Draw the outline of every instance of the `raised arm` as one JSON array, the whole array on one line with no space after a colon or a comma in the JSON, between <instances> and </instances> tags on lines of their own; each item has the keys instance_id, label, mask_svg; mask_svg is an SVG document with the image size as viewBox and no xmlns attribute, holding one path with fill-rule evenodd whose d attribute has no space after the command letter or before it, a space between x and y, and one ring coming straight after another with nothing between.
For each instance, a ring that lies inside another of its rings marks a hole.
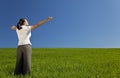
<instances>
[{"instance_id":1,"label":"raised arm","mask_svg":"<svg viewBox=\"0 0 120 78\"><path fill-rule=\"evenodd\" d=\"M31 25L31 30L35 29L36 28L49 21L53 19L53 18L49 16L49 17L39 22L32 26Z\"/></svg>"}]
</instances>

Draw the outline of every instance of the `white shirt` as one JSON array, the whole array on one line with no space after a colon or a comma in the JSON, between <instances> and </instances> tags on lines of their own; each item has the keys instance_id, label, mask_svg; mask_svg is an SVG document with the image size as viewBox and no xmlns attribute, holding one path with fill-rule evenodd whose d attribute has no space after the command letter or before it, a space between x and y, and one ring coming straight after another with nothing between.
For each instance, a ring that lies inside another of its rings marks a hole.
<instances>
[{"instance_id":1,"label":"white shirt","mask_svg":"<svg viewBox=\"0 0 120 78\"><path fill-rule=\"evenodd\" d=\"M24 45L28 44L32 45L30 41L31 33L31 27L29 26L24 26L23 24L22 29L18 30L17 28L16 30L18 38L19 42L18 40L18 45Z\"/></svg>"}]
</instances>

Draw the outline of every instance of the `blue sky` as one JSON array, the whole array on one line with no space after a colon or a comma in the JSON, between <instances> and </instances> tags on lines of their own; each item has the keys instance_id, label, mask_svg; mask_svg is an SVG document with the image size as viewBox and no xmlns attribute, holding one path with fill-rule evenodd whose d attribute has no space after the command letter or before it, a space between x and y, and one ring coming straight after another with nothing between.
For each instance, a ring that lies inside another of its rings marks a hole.
<instances>
[{"instance_id":1,"label":"blue sky","mask_svg":"<svg viewBox=\"0 0 120 78\"><path fill-rule=\"evenodd\" d=\"M33 48L34 47L47 48L45 47L53 48L57 48L61 47L66 48L119 48L120 46L120 1L118 0L0 0L0 47L2 48L6 48L17 47L17 40L18 42L17 36L15 31L11 31L10 28L11 25L16 25L16 24L20 18L24 17L28 20L30 25L32 25L48 17L49 16L53 16L54 18L53 20L32 31L32 35L31 40Z\"/></svg>"}]
</instances>

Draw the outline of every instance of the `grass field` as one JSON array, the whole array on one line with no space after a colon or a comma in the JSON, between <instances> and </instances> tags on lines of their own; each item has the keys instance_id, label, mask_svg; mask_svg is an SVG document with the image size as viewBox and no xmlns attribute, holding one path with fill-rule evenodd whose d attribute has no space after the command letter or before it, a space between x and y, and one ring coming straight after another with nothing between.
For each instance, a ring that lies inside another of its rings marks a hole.
<instances>
[{"instance_id":1,"label":"grass field","mask_svg":"<svg viewBox=\"0 0 120 78\"><path fill-rule=\"evenodd\" d=\"M61 48L55 49L54 47L53 49L47 48L34 48L32 54L32 71L31 76L24 76L26 77L20 76L15 76L13 75L16 59L16 49L10 48L12 49L5 48L1 48L0 51L0 78L120 78L120 49L118 48L75 48L65 48L67 49Z\"/></svg>"}]
</instances>

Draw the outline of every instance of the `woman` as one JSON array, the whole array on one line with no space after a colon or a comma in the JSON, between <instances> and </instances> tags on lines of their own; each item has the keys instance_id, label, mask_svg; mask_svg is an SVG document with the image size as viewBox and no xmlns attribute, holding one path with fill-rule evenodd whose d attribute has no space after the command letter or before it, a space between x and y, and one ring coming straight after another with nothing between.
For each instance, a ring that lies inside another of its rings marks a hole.
<instances>
[{"instance_id":1,"label":"woman","mask_svg":"<svg viewBox=\"0 0 120 78\"><path fill-rule=\"evenodd\" d=\"M15 68L14 75L17 75L22 74L23 75L30 74L31 68L31 54L32 52L30 39L31 35L31 30L32 30L51 20L52 20L52 17L48 17L47 19L43 20L32 26L27 26L29 25L27 20L23 18L19 20L19 23L18 21L17 26L12 26L11 28L12 30L16 30L18 38L19 42L18 40L17 54L16 67Z\"/></svg>"}]
</instances>

